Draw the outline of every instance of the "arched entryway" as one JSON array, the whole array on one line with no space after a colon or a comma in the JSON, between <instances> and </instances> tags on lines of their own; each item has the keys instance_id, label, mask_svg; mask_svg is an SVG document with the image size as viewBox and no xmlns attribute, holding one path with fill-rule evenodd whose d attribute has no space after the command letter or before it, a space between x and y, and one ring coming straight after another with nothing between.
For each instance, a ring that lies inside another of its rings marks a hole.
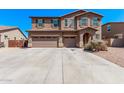
<instances>
[{"instance_id":1,"label":"arched entryway","mask_svg":"<svg viewBox=\"0 0 124 93\"><path fill-rule=\"evenodd\" d=\"M91 37L92 36L88 33L85 33L83 36L83 44L86 45L89 41Z\"/></svg>"}]
</instances>

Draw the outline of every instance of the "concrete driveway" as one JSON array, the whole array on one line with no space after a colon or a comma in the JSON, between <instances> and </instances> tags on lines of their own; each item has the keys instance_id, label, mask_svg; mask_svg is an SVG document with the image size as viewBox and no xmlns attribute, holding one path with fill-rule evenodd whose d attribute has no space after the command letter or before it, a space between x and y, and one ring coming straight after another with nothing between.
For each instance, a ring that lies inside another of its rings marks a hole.
<instances>
[{"instance_id":1,"label":"concrete driveway","mask_svg":"<svg viewBox=\"0 0 124 93\"><path fill-rule=\"evenodd\" d=\"M124 68L118 66L99 57L87 52L82 51L82 49L78 49L56 48L35 48L25 49L11 48L13 49L7 48L3 48L1 49L0 50L0 83L5 83L10 84L8 83L15 84L27 84L31 83L36 84L40 83L41 84L57 84L55 83L62 84L75 84L92 83L90 84L97 83L124 83Z\"/></svg>"}]
</instances>

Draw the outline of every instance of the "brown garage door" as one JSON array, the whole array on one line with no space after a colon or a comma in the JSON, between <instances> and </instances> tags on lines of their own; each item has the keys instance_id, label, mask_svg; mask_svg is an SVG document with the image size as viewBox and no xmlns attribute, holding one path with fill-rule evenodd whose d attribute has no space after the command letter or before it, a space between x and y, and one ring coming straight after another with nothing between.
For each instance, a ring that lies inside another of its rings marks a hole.
<instances>
[{"instance_id":1,"label":"brown garage door","mask_svg":"<svg viewBox=\"0 0 124 93\"><path fill-rule=\"evenodd\" d=\"M23 45L23 40L9 40L8 43L8 47L22 47Z\"/></svg>"},{"instance_id":2,"label":"brown garage door","mask_svg":"<svg viewBox=\"0 0 124 93\"><path fill-rule=\"evenodd\" d=\"M57 37L33 37L32 40L32 47L57 47Z\"/></svg>"},{"instance_id":3,"label":"brown garage door","mask_svg":"<svg viewBox=\"0 0 124 93\"><path fill-rule=\"evenodd\" d=\"M67 47L76 47L76 38L74 37L64 37L64 46Z\"/></svg>"}]
</instances>

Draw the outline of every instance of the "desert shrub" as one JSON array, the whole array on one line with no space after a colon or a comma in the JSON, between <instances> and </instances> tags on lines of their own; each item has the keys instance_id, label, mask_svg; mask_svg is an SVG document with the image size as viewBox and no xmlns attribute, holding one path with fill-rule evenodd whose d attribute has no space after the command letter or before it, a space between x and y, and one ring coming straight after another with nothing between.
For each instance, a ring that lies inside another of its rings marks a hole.
<instances>
[{"instance_id":1,"label":"desert shrub","mask_svg":"<svg viewBox=\"0 0 124 93\"><path fill-rule=\"evenodd\" d=\"M104 41L92 41L90 42L84 46L84 50L93 51L93 52L98 51L107 51L107 46Z\"/></svg>"}]
</instances>

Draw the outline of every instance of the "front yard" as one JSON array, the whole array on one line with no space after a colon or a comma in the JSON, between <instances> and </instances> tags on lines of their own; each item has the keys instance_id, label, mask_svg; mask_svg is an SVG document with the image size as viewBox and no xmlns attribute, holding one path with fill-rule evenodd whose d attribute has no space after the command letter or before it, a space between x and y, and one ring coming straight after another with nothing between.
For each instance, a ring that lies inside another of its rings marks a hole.
<instances>
[{"instance_id":1,"label":"front yard","mask_svg":"<svg viewBox=\"0 0 124 93\"><path fill-rule=\"evenodd\" d=\"M94 52L94 54L104 58L110 61L111 62L123 67L124 67L124 48L110 47L109 46L108 51L106 51Z\"/></svg>"}]
</instances>

